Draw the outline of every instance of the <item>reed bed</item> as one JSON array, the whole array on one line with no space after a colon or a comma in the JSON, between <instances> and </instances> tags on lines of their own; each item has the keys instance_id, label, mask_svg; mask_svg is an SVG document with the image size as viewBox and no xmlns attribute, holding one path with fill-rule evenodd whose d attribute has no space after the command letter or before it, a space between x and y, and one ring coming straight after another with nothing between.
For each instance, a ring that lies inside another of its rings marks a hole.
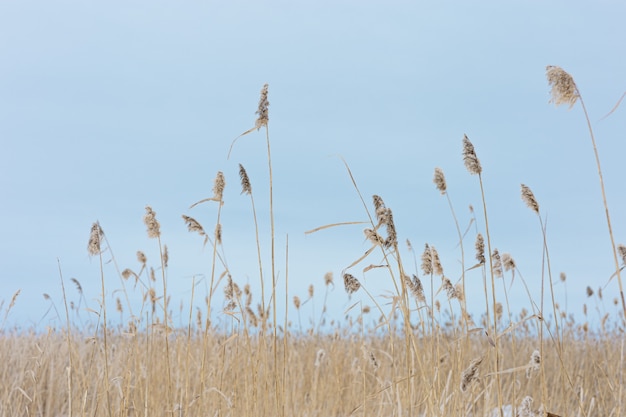
<instances>
[{"instance_id":1,"label":"reed bed","mask_svg":"<svg viewBox=\"0 0 626 417\"><path fill-rule=\"evenodd\" d=\"M520 199L538 219L537 235L543 240L543 267L541 294L531 294L512 256L492 245L484 183L490 180L468 135L463 136L459 144L467 171L479 181L482 206L474 214L484 227L463 231L456 216L443 170L435 168L433 180L436 189L447 198L458 236L463 275L458 279L450 279L435 247L427 242L419 252L409 241L399 241L393 212L380 195L364 198L347 163L346 172L363 204L363 232L370 247L359 259L347 259L345 270L320 277L326 287L343 285L347 297L359 292L364 297L351 305L343 319L326 317L327 298L311 284L306 297L290 295L288 263L284 269L286 276L278 281L275 233L269 117L268 84L261 91L255 124L232 142L228 157L235 156L244 136L264 131L269 175L269 219L258 218L251 178L240 163L238 172L243 195L250 198L257 248L259 295L230 272L224 253L221 222L225 174L217 172L212 195L190 206L209 205L216 216L208 225L185 213L181 217L189 232L201 235L203 246L211 251L207 294L191 293L187 309L179 308L183 324L174 325L167 275L168 249L162 242L157 211L147 206L143 222L160 255L156 268L148 266L145 254L137 252L140 270L122 269L117 277L108 276L102 257L113 258L107 236L99 223L92 224L87 252L97 260L102 294L98 305L88 307L97 320L80 326L69 315L77 309L67 296L65 279L59 274L63 293L64 327L18 330L3 326L20 292L15 294L6 308L0 332L0 416L405 416L521 416L623 416L624 322L626 312L620 274L626 260L626 247L615 242L593 129L588 123L599 174L620 297L610 301L588 286L586 292L597 304L612 303L622 308L619 315L603 314L597 327L577 322L560 307L552 290L556 281L566 282L566 275L553 275L540 203L527 185L520 184ZM574 105L583 99L572 77L561 68L550 66L546 70L554 104ZM466 295L467 274L482 277L483 297L481 311L468 311ZM371 271L388 277L388 294L372 294L358 277ZM513 290L528 297L528 308L511 312L508 296ZM355 221L322 225L306 232L322 239L327 229L355 225ZM121 283L114 309L104 296L118 277ZM323 296L322 306L305 312L304 303ZM84 307L87 303L80 281L71 279ZM514 287L502 285L504 274L517 274ZM269 223L269 239L260 237L260 222ZM263 241L270 241L269 259L262 258ZM127 319L115 323L111 316L123 317L124 308L130 309ZM130 299L140 298L143 302L131 308ZM404 244L413 258L406 262ZM371 263L371 255L384 262Z\"/></svg>"}]
</instances>

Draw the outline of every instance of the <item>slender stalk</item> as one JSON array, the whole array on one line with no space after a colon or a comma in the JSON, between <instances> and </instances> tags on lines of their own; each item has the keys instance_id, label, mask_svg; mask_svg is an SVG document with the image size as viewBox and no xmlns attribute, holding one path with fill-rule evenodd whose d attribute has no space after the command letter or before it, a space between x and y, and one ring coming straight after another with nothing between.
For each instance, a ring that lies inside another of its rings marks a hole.
<instances>
[{"instance_id":1,"label":"slender stalk","mask_svg":"<svg viewBox=\"0 0 626 417\"><path fill-rule=\"evenodd\" d=\"M621 276L621 268L620 270L616 245L613 233L610 215L606 195L598 150L596 144L595 138L589 116L585 105L581 95L579 94L578 96L584 113L593 147L599 178L602 196L611 244L615 266L615 274L617 276L624 318L626 322L626 303Z\"/></svg>"}]
</instances>

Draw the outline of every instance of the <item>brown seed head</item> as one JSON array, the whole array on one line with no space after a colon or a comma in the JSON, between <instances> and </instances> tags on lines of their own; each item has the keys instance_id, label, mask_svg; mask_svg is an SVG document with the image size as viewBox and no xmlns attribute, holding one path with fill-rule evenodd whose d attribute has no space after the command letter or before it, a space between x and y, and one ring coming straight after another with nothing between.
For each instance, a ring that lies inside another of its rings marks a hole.
<instances>
[{"instance_id":1,"label":"brown seed head","mask_svg":"<svg viewBox=\"0 0 626 417\"><path fill-rule=\"evenodd\" d=\"M143 219L145 224L147 228L148 236L150 238L156 238L160 237L160 225L156 218L156 214L149 205L145 207L146 213Z\"/></svg>"},{"instance_id":2,"label":"brown seed head","mask_svg":"<svg viewBox=\"0 0 626 417\"><path fill-rule=\"evenodd\" d=\"M189 233L190 232L196 232L202 236L205 236L206 234L203 228L198 221L191 217L190 216L182 215L182 217L184 221L187 225Z\"/></svg>"},{"instance_id":3,"label":"brown seed head","mask_svg":"<svg viewBox=\"0 0 626 417\"><path fill-rule=\"evenodd\" d=\"M546 66L546 76L551 89L551 96L550 103L553 103L557 106L564 104L568 104L570 109L572 108L580 96L576 85L572 76L565 71L561 67L555 66Z\"/></svg>"},{"instance_id":4,"label":"brown seed head","mask_svg":"<svg viewBox=\"0 0 626 417\"><path fill-rule=\"evenodd\" d=\"M299 309L301 305L301 301L299 297L298 296L294 296L293 298L293 302L296 309L299 310Z\"/></svg>"},{"instance_id":5,"label":"brown seed head","mask_svg":"<svg viewBox=\"0 0 626 417\"><path fill-rule=\"evenodd\" d=\"M101 241L104 235L102 230L98 222L92 224L88 245L88 253L93 256L101 254Z\"/></svg>"},{"instance_id":6,"label":"brown seed head","mask_svg":"<svg viewBox=\"0 0 626 417\"><path fill-rule=\"evenodd\" d=\"M269 114L268 109L269 105L268 96L268 91L269 85L265 84L261 90L259 102L257 111L254 113L258 116L255 125L258 131L263 126L267 127L269 119Z\"/></svg>"},{"instance_id":7,"label":"brown seed head","mask_svg":"<svg viewBox=\"0 0 626 417\"><path fill-rule=\"evenodd\" d=\"M593 296L594 292L592 288L589 286L587 286L586 291L587 296L589 297Z\"/></svg>"},{"instance_id":8,"label":"brown seed head","mask_svg":"<svg viewBox=\"0 0 626 417\"><path fill-rule=\"evenodd\" d=\"M516 267L515 261L509 253L503 253L501 257L502 263L503 266L505 271L514 271Z\"/></svg>"},{"instance_id":9,"label":"brown seed head","mask_svg":"<svg viewBox=\"0 0 626 417\"><path fill-rule=\"evenodd\" d=\"M437 167L436 167L434 172L434 176L433 181L435 184L437 188L441 193L443 196L446 192L447 188L447 186L443 170L441 168Z\"/></svg>"},{"instance_id":10,"label":"brown seed head","mask_svg":"<svg viewBox=\"0 0 626 417\"><path fill-rule=\"evenodd\" d=\"M503 270L501 258L499 252L497 248L496 247L493 251L492 255L493 263L493 268L494 276L497 278L502 278L503 276Z\"/></svg>"},{"instance_id":11,"label":"brown seed head","mask_svg":"<svg viewBox=\"0 0 626 417\"><path fill-rule=\"evenodd\" d=\"M539 205L533 193L529 187L524 184L521 184L521 197L528 207L532 209L535 213L539 214Z\"/></svg>"},{"instance_id":12,"label":"brown seed head","mask_svg":"<svg viewBox=\"0 0 626 417\"><path fill-rule=\"evenodd\" d=\"M431 245L432 260L433 270L436 275L440 275L443 276L443 270L441 262L437 251L435 247Z\"/></svg>"},{"instance_id":13,"label":"brown seed head","mask_svg":"<svg viewBox=\"0 0 626 417\"><path fill-rule=\"evenodd\" d=\"M467 136L468 135L464 135L463 142L463 157L466 168L470 174L475 175L473 174L480 175L482 171L482 168L479 160L475 152L474 147Z\"/></svg>"},{"instance_id":14,"label":"brown seed head","mask_svg":"<svg viewBox=\"0 0 626 417\"><path fill-rule=\"evenodd\" d=\"M141 251L137 251L136 256L137 256L137 260L143 265L145 266L147 262L147 258L145 254Z\"/></svg>"},{"instance_id":15,"label":"brown seed head","mask_svg":"<svg viewBox=\"0 0 626 417\"><path fill-rule=\"evenodd\" d=\"M418 301L422 302L426 302L426 300L422 283L420 279L414 274L412 277L412 281L410 286L409 287L410 290L413 295Z\"/></svg>"},{"instance_id":16,"label":"brown seed head","mask_svg":"<svg viewBox=\"0 0 626 417\"><path fill-rule=\"evenodd\" d=\"M249 178L245 169L240 163L239 165L239 174L241 182L242 190L242 194L244 194L251 195L252 191L251 184Z\"/></svg>"},{"instance_id":17,"label":"brown seed head","mask_svg":"<svg viewBox=\"0 0 626 417\"><path fill-rule=\"evenodd\" d=\"M348 273L344 273L343 277L345 289L348 294L352 294L360 289L361 284L360 283L357 278L356 278L352 275Z\"/></svg>"},{"instance_id":18,"label":"brown seed head","mask_svg":"<svg viewBox=\"0 0 626 417\"><path fill-rule=\"evenodd\" d=\"M448 299L450 300L454 298L458 298L457 296L456 289L448 278L444 277L443 276L442 281L443 289L446 291Z\"/></svg>"},{"instance_id":19,"label":"brown seed head","mask_svg":"<svg viewBox=\"0 0 626 417\"><path fill-rule=\"evenodd\" d=\"M77 289L78 293L82 295L83 294L83 290L81 285L79 281L75 278L71 278L72 283L73 282Z\"/></svg>"},{"instance_id":20,"label":"brown seed head","mask_svg":"<svg viewBox=\"0 0 626 417\"><path fill-rule=\"evenodd\" d=\"M432 253L429 245L426 242L424 251L421 258L422 261L421 266L424 275L429 275L433 273L433 264Z\"/></svg>"},{"instance_id":21,"label":"brown seed head","mask_svg":"<svg viewBox=\"0 0 626 417\"><path fill-rule=\"evenodd\" d=\"M324 281L326 286L332 285L333 283L333 273L331 272L327 272L324 276Z\"/></svg>"},{"instance_id":22,"label":"brown seed head","mask_svg":"<svg viewBox=\"0 0 626 417\"><path fill-rule=\"evenodd\" d=\"M222 243L222 227L221 223L219 223L216 225L215 232L215 240L217 244L221 245Z\"/></svg>"},{"instance_id":23,"label":"brown seed head","mask_svg":"<svg viewBox=\"0 0 626 417\"><path fill-rule=\"evenodd\" d=\"M214 181L214 185L213 190L214 195L213 200L221 202L223 198L223 194L225 186L225 178L223 172L219 171L218 172Z\"/></svg>"},{"instance_id":24,"label":"brown seed head","mask_svg":"<svg viewBox=\"0 0 626 417\"><path fill-rule=\"evenodd\" d=\"M169 251L167 245L164 245L163 250L163 263L166 268L168 267L169 257Z\"/></svg>"},{"instance_id":25,"label":"brown seed head","mask_svg":"<svg viewBox=\"0 0 626 417\"><path fill-rule=\"evenodd\" d=\"M476 238L475 244L476 254L476 258L480 265L481 264L485 264L486 261L485 256L485 248L483 235L479 233Z\"/></svg>"},{"instance_id":26,"label":"brown seed head","mask_svg":"<svg viewBox=\"0 0 626 417\"><path fill-rule=\"evenodd\" d=\"M479 367L483 360L483 357L478 357L471 361L469 366L462 372L461 376L461 380L460 389L462 392L466 392L469 386L473 381L478 379L479 375Z\"/></svg>"}]
</instances>

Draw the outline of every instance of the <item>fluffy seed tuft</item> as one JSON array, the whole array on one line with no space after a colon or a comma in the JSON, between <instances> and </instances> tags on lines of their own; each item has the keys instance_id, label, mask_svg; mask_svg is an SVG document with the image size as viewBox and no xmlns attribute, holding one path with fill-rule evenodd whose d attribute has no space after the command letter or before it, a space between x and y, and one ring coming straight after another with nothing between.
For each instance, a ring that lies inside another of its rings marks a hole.
<instances>
[{"instance_id":1,"label":"fluffy seed tuft","mask_svg":"<svg viewBox=\"0 0 626 417\"><path fill-rule=\"evenodd\" d=\"M526 205L536 213L539 214L539 205L533 193L529 187L524 184L521 184L521 196L522 200L526 203Z\"/></svg>"},{"instance_id":2,"label":"fluffy seed tuft","mask_svg":"<svg viewBox=\"0 0 626 417\"><path fill-rule=\"evenodd\" d=\"M156 238L160 237L160 225L156 218L156 214L149 205L145 207L146 213L143 219L145 224L147 228L148 238Z\"/></svg>"},{"instance_id":3,"label":"fluffy seed tuft","mask_svg":"<svg viewBox=\"0 0 626 417\"><path fill-rule=\"evenodd\" d=\"M580 96L576 85L572 76L560 67L556 66L546 66L546 76L551 89L551 96L550 103L553 103L557 106L564 104L568 104L570 109L572 108Z\"/></svg>"},{"instance_id":4,"label":"fluffy seed tuft","mask_svg":"<svg viewBox=\"0 0 626 417\"><path fill-rule=\"evenodd\" d=\"M463 157L466 168L470 174L475 175L480 175L482 171L482 168L479 160L475 152L474 146L470 141L466 134L464 135L463 142Z\"/></svg>"},{"instance_id":5,"label":"fluffy seed tuft","mask_svg":"<svg viewBox=\"0 0 626 417\"><path fill-rule=\"evenodd\" d=\"M269 105L268 96L268 90L269 86L266 82L261 90L259 102L257 111L254 113L258 116L254 127L258 130L263 126L267 127L269 119L269 114L268 109Z\"/></svg>"},{"instance_id":6,"label":"fluffy seed tuft","mask_svg":"<svg viewBox=\"0 0 626 417\"><path fill-rule=\"evenodd\" d=\"M443 170L441 168L437 167L436 167L434 172L434 176L433 181L435 184L437 188L441 193L443 196L446 192L447 188L447 186Z\"/></svg>"}]
</instances>

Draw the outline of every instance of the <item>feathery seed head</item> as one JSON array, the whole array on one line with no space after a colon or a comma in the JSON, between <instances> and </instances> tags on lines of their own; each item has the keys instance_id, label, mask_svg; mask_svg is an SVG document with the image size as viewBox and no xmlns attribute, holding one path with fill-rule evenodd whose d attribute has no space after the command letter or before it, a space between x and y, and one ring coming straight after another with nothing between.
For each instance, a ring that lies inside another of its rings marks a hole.
<instances>
[{"instance_id":1,"label":"feathery seed head","mask_svg":"<svg viewBox=\"0 0 626 417\"><path fill-rule=\"evenodd\" d=\"M189 233L190 232L196 232L202 236L206 235L206 234L202 226L193 218L189 216L183 215L182 216L182 217L184 221L187 225Z\"/></svg>"},{"instance_id":2,"label":"feathery seed head","mask_svg":"<svg viewBox=\"0 0 626 417\"><path fill-rule=\"evenodd\" d=\"M293 302L296 309L299 310L301 305L301 301L299 297L298 296L294 296L293 298Z\"/></svg>"},{"instance_id":3,"label":"feathery seed head","mask_svg":"<svg viewBox=\"0 0 626 417\"><path fill-rule=\"evenodd\" d=\"M474 146L466 135L464 135L463 142L463 157L466 168L470 174L475 175L480 175L482 171L482 168L479 160L475 152Z\"/></svg>"},{"instance_id":4,"label":"feathery seed head","mask_svg":"<svg viewBox=\"0 0 626 417\"><path fill-rule=\"evenodd\" d=\"M515 261L509 253L503 253L501 256L502 264L504 268L505 271L514 271L516 267Z\"/></svg>"},{"instance_id":5,"label":"feathery seed head","mask_svg":"<svg viewBox=\"0 0 626 417\"><path fill-rule=\"evenodd\" d=\"M553 103L557 106L564 104L568 104L570 109L572 108L580 96L578 89L572 76L565 71L561 67L555 66L546 66L546 76L551 89L551 96L550 103Z\"/></svg>"},{"instance_id":6,"label":"feathery seed head","mask_svg":"<svg viewBox=\"0 0 626 417\"><path fill-rule=\"evenodd\" d=\"M219 223L216 225L215 232L215 238L216 244L222 245L222 227L221 223Z\"/></svg>"},{"instance_id":7,"label":"feathery seed head","mask_svg":"<svg viewBox=\"0 0 626 417\"><path fill-rule=\"evenodd\" d=\"M269 85L266 83L261 90L259 102L257 111L254 113L258 116L255 125L258 131L263 126L267 127L269 119L269 114L268 109L269 105L268 96L268 91Z\"/></svg>"},{"instance_id":8,"label":"feathery seed head","mask_svg":"<svg viewBox=\"0 0 626 417\"><path fill-rule=\"evenodd\" d=\"M475 244L476 254L476 258L480 265L481 264L485 264L486 261L485 256L485 248L483 235L479 233L476 238Z\"/></svg>"},{"instance_id":9,"label":"feathery seed head","mask_svg":"<svg viewBox=\"0 0 626 417\"><path fill-rule=\"evenodd\" d=\"M137 260L144 266L145 266L147 262L147 258L145 254L141 251L137 251L136 256L137 256Z\"/></svg>"},{"instance_id":10,"label":"feathery seed head","mask_svg":"<svg viewBox=\"0 0 626 417\"><path fill-rule=\"evenodd\" d=\"M324 276L324 281L326 286L332 285L333 283L333 273L331 272L327 272Z\"/></svg>"},{"instance_id":11,"label":"feathery seed head","mask_svg":"<svg viewBox=\"0 0 626 417\"><path fill-rule=\"evenodd\" d=\"M83 294L83 290L81 285L79 281L75 278L71 278L72 283L73 282L77 289L78 293L82 295Z\"/></svg>"},{"instance_id":12,"label":"feathery seed head","mask_svg":"<svg viewBox=\"0 0 626 417\"><path fill-rule=\"evenodd\" d=\"M98 222L94 222L92 225L88 245L88 253L93 256L101 254L101 241L104 235L102 230Z\"/></svg>"},{"instance_id":13,"label":"feathery seed head","mask_svg":"<svg viewBox=\"0 0 626 417\"><path fill-rule=\"evenodd\" d=\"M223 193L225 186L225 178L223 172L219 171L218 172L214 181L214 185L213 190L214 195L213 200L216 201L221 202L223 198Z\"/></svg>"},{"instance_id":14,"label":"feathery seed head","mask_svg":"<svg viewBox=\"0 0 626 417\"><path fill-rule=\"evenodd\" d=\"M244 194L251 195L252 191L251 184L249 178L245 169L242 164L239 164L239 174L241 181L242 190L242 194Z\"/></svg>"},{"instance_id":15,"label":"feathery seed head","mask_svg":"<svg viewBox=\"0 0 626 417\"><path fill-rule=\"evenodd\" d=\"M381 236L374 230L367 228L365 230L364 228L364 233L367 239L375 245L382 245L385 243L385 239Z\"/></svg>"},{"instance_id":16,"label":"feathery seed head","mask_svg":"<svg viewBox=\"0 0 626 417\"><path fill-rule=\"evenodd\" d=\"M493 268L494 276L497 278L502 278L503 276L503 268L501 258L499 252L497 248L496 247L493 251L492 255L493 263Z\"/></svg>"},{"instance_id":17,"label":"feathery seed head","mask_svg":"<svg viewBox=\"0 0 626 417\"><path fill-rule=\"evenodd\" d=\"M357 278L353 276L354 275L345 272L343 276L345 289L348 294L352 294L360 289L361 284L360 283Z\"/></svg>"},{"instance_id":18,"label":"feathery seed head","mask_svg":"<svg viewBox=\"0 0 626 417\"><path fill-rule=\"evenodd\" d=\"M454 298L458 298L457 295L456 288L454 287L449 279L445 277L442 277L442 283L443 287L446 292L448 299L450 300Z\"/></svg>"},{"instance_id":19,"label":"feathery seed head","mask_svg":"<svg viewBox=\"0 0 626 417\"><path fill-rule=\"evenodd\" d=\"M533 193L529 187L524 184L521 184L521 197L528 207L532 209L535 213L539 214L539 205Z\"/></svg>"},{"instance_id":20,"label":"feathery seed head","mask_svg":"<svg viewBox=\"0 0 626 417\"><path fill-rule=\"evenodd\" d=\"M416 299L421 302L426 302L426 300L422 283L420 279L414 274L412 277L411 285L409 285L409 288L411 292Z\"/></svg>"},{"instance_id":21,"label":"feathery seed head","mask_svg":"<svg viewBox=\"0 0 626 417\"><path fill-rule=\"evenodd\" d=\"M430 249L432 254L432 258L433 272L437 275L443 276L443 270L441 262L439 257L438 252L434 246L431 246Z\"/></svg>"},{"instance_id":22,"label":"feathery seed head","mask_svg":"<svg viewBox=\"0 0 626 417\"><path fill-rule=\"evenodd\" d=\"M437 188L441 193L443 196L446 192L447 188L447 186L443 170L441 168L437 167L436 167L434 172L434 176L433 181L435 184Z\"/></svg>"},{"instance_id":23,"label":"feathery seed head","mask_svg":"<svg viewBox=\"0 0 626 417\"><path fill-rule=\"evenodd\" d=\"M460 389L462 392L466 392L468 387L473 381L478 379L479 375L479 367L482 362L484 358L482 357L478 357L471 361L469 366L462 372L461 376L461 380Z\"/></svg>"},{"instance_id":24,"label":"feathery seed head","mask_svg":"<svg viewBox=\"0 0 626 417\"><path fill-rule=\"evenodd\" d=\"M433 264L432 253L429 245L426 242L424 251L421 258L422 263L421 264L421 268L424 274L425 275L429 275L433 273Z\"/></svg>"},{"instance_id":25,"label":"feathery seed head","mask_svg":"<svg viewBox=\"0 0 626 417\"><path fill-rule=\"evenodd\" d=\"M149 205L145 207L146 213L143 219L145 224L147 228L148 236L150 238L156 238L160 237L160 225L156 218L156 214Z\"/></svg>"},{"instance_id":26,"label":"feathery seed head","mask_svg":"<svg viewBox=\"0 0 626 417\"><path fill-rule=\"evenodd\" d=\"M163 250L163 264L166 269L168 267L169 257L169 251L167 245L164 245Z\"/></svg>"}]
</instances>

